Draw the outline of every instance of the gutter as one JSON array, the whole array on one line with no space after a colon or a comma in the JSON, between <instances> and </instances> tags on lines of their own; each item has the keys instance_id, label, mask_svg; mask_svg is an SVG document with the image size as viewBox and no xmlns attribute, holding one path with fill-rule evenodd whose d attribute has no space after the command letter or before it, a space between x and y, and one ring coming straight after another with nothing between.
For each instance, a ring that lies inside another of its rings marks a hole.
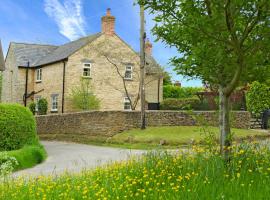
<instances>
[{"instance_id":1,"label":"gutter","mask_svg":"<svg viewBox=\"0 0 270 200\"><path fill-rule=\"evenodd\" d=\"M29 71L30 63L28 60L26 71L26 75L25 88L24 101L24 105L26 108L27 104L27 99L28 93L27 95L28 91L28 77Z\"/></svg>"}]
</instances>

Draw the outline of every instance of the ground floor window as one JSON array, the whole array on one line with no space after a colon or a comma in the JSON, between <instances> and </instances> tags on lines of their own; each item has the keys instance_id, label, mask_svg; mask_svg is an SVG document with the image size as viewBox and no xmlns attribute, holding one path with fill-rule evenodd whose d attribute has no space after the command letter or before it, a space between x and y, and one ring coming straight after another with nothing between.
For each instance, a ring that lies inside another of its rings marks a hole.
<instances>
[{"instance_id":1,"label":"ground floor window","mask_svg":"<svg viewBox=\"0 0 270 200\"><path fill-rule=\"evenodd\" d=\"M125 97L124 100L124 110L132 110L131 104L128 97Z\"/></svg>"},{"instance_id":2,"label":"ground floor window","mask_svg":"<svg viewBox=\"0 0 270 200\"><path fill-rule=\"evenodd\" d=\"M41 98L41 96L36 96L35 99L35 111L38 112L38 103Z\"/></svg>"},{"instance_id":3,"label":"ground floor window","mask_svg":"<svg viewBox=\"0 0 270 200\"><path fill-rule=\"evenodd\" d=\"M51 95L51 111L56 112L58 111L58 96L60 95L56 94L52 94L54 95Z\"/></svg>"}]
</instances>

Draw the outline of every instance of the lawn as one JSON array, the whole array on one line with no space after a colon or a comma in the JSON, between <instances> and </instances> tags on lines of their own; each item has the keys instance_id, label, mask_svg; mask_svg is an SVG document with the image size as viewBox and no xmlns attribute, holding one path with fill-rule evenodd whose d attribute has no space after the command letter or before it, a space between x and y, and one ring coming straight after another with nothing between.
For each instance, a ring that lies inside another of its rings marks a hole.
<instances>
[{"instance_id":1,"label":"lawn","mask_svg":"<svg viewBox=\"0 0 270 200\"><path fill-rule=\"evenodd\" d=\"M58 177L40 177L31 179L27 178L12 179L8 179L4 182L0 183L0 199L7 200L15 200L78 199L145 199L150 200L157 199L166 199L170 200L179 199L195 200L214 199L250 200L257 199L269 199L270 189L270 155L269 144L264 146L261 144L242 144L235 146L232 150L232 155L229 163L225 163L221 156L216 152L209 149L198 146L194 146L190 151L174 153L174 154L161 151L151 152L144 156L139 158L132 158L128 161L119 162L98 168L94 170L84 171L78 174L68 174Z\"/></svg>"},{"instance_id":2,"label":"lawn","mask_svg":"<svg viewBox=\"0 0 270 200\"><path fill-rule=\"evenodd\" d=\"M193 143L201 143L209 133L213 133L218 140L219 132L218 127L209 127L187 126L166 126L164 127L149 127L144 130L136 129L124 132L117 134L110 139L109 142L112 145L120 145L131 148L145 148L158 145L161 143L169 147L174 147L180 145L185 145ZM234 139L238 140L241 139L245 139L255 137L266 137L270 136L270 134L262 131L256 130L236 129L232 129Z\"/></svg>"}]
</instances>

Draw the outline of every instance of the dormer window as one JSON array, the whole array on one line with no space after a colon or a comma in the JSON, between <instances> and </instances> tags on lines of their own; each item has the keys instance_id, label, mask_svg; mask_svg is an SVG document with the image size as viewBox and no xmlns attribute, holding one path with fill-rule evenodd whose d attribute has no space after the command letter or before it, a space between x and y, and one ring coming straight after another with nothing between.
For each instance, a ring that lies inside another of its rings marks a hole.
<instances>
[{"instance_id":1,"label":"dormer window","mask_svg":"<svg viewBox=\"0 0 270 200\"><path fill-rule=\"evenodd\" d=\"M126 65L125 72L125 77L123 77L127 80L132 80L132 66L130 65Z\"/></svg>"},{"instance_id":2,"label":"dormer window","mask_svg":"<svg viewBox=\"0 0 270 200\"><path fill-rule=\"evenodd\" d=\"M84 63L83 66L83 77L89 77L90 79L91 75L91 63Z\"/></svg>"},{"instance_id":3,"label":"dormer window","mask_svg":"<svg viewBox=\"0 0 270 200\"><path fill-rule=\"evenodd\" d=\"M41 82L42 80L42 68L40 68L36 70L36 82Z\"/></svg>"}]
</instances>

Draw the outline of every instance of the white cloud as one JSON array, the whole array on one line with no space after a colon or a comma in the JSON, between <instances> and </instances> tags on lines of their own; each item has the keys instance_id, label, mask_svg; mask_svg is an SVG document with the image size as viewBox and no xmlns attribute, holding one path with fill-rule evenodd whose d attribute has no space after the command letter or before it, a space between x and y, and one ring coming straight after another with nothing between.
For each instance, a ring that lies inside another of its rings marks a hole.
<instances>
[{"instance_id":1,"label":"white cloud","mask_svg":"<svg viewBox=\"0 0 270 200\"><path fill-rule=\"evenodd\" d=\"M51 17L57 24L59 28L59 32L70 40L74 40L86 35L85 30L85 19L83 13L82 3L81 0L65 0L63 4L57 0L45 0L45 4L44 5L45 11L49 17Z\"/></svg>"}]
</instances>

